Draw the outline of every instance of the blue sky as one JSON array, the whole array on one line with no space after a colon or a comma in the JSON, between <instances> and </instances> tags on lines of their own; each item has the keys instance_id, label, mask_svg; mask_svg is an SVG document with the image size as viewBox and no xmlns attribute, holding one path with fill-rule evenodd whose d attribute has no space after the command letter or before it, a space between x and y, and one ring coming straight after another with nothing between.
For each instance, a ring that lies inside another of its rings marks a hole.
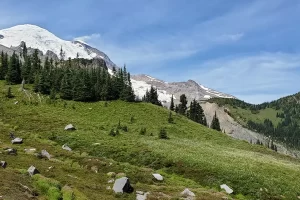
<instances>
[{"instance_id":1,"label":"blue sky","mask_svg":"<svg viewBox=\"0 0 300 200\"><path fill-rule=\"evenodd\" d=\"M59 37L69 40L80 38L103 51L117 64L121 66L125 63L130 71L134 74L143 73L168 81L184 81L192 79L208 87L234 95L239 98L254 103L259 103L276 99L300 91L300 30L299 26L300 12L300 1L295 0L195 0L63 0L42 1L38 0L25 1L17 0L1 0L0 15L0 29L26 23L35 24L47 29Z\"/></svg>"}]
</instances>

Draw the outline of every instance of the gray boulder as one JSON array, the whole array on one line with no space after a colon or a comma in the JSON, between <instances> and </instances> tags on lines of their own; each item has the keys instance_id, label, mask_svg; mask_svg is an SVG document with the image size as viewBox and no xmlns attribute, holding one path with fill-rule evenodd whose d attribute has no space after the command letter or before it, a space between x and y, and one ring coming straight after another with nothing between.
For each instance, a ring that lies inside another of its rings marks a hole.
<instances>
[{"instance_id":1,"label":"gray boulder","mask_svg":"<svg viewBox=\"0 0 300 200\"><path fill-rule=\"evenodd\" d=\"M182 192L181 191L181 196L191 199L193 199L195 196L195 194L187 188Z\"/></svg>"},{"instance_id":2,"label":"gray boulder","mask_svg":"<svg viewBox=\"0 0 300 200\"><path fill-rule=\"evenodd\" d=\"M72 124L68 124L65 128L64 130L71 131L72 130L76 130L76 129Z\"/></svg>"},{"instance_id":3,"label":"gray boulder","mask_svg":"<svg viewBox=\"0 0 300 200\"><path fill-rule=\"evenodd\" d=\"M17 138L19 137L15 138L12 140L11 141L12 144L22 144L23 143L23 139L21 138Z\"/></svg>"},{"instance_id":4,"label":"gray boulder","mask_svg":"<svg viewBox=\"0 0 300 200\"><path fill-rule=\"evenodd\" d=\"M72 149L65 144L62 146L62 149L69 151L72 151Z\"/></svg>"},{"instance_id":5,"label":"gray boulder","mask_svg":"<svg viewBox=\"0 0 300 200\"><path fill-rule=\"evenodd\" d=\"M7 164L7 162L5 161L0 161L0 165L2 168L6 168Z\"/></svg>"},{"instance_id":6,"label":"gray boulder","mask_svg":"<svg viewBox=\"0 0 300 200\"><path fill-rule=\"evenodd\" d=\"M50 155L46 150L42 150L41 152L41 156L44 158L48 158L50 161L51 156Z\"/></svg>"},{"instance_id":7,"label":"gray boulder","mask_svg":"<svg viewBox=\"0 0 300 200\"><path fill-rule=\"evenodd\" d=\"M117 179L114 184L113 189L115 193L132 193L134 189L130 184L129 179L127 177L124 177Z\"/></svg>"},{"instance_id":8,"label":"gray boulder","mask_svg":"<svg viewBox=\"0 0 300 200\"><path fill-rule=\"evenodd\" d=\"M9 148L5 150L6 153L10 155L16 155L17 154L17 150L12 148Z\"/></svg>"},{"instance_id":9,"label":"gray boulder","mask_svg":"<svg viewBox=\"0 0 300 200\"><path fill-rule=\"evenodd\" d=\"M39 173L39 172L34 166L30 166L32 167L28 167L30 168L27 170L30 176L32 176Z\"/></svg>"}]
</instances>

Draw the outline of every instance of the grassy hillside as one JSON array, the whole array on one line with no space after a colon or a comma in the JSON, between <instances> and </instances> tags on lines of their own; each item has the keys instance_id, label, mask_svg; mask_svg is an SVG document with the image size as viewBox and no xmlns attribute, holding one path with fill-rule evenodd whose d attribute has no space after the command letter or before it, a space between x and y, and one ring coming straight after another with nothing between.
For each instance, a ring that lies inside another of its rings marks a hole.
<instances>
[{"instance_id":1,"label":"grassy hillside","mask_svg":"<svg viewBox=\"0 0 300 200\"><path fill-rule=\"evenodd\" d=\"M57 100L53 103L46 97L39 98L34 93L30 102L24 93L18 92L18 87L13 87L14 98L9 99L4 96L7 89L4 82L0 82L0 140L1 160L7 160L9 168L0 170L0 177L5 177L5 181L0 181L0 195L6 196L10 199L26 199L23 184L38 194L40 199L63 195L67 197L72 193L78 199L113 199L117 198L136 199L134 194L119 196L114 195L112 191L106 189L109 179L105 174L110 171L126 173L136 190L149 191L152 195L151 199L157 199L161 192L176 199L186 186L195 192L198 199L220 199L227 195L219 190L219 185L224 183L233 188L234 193L231 197L238 199L284 199L296 199L300 190L300 164L299 160L281 155L263 147L232 139L224 134L209 129L174 113L174 124L169 124L167 120L169 112L163 108L143 103L126 103L121 101L89 103ZM45 160L24 152L24 148L45 149L55 157L51 160ZM10 145L9 130L15 130L16 136L24 138L24 145ZM37 176L30 178L24 171L31 165L35 165L40 171L42 176ZM114 137L109 135L112 128L117 128L119 121L122 127L127 126L128 132L121 130L119 135ZM150 174L155 171L161 173L166 179L161 183L154 182ZM3 148L12 146L18 149L18 156L5 155ZM158 133L161 128L166 128L170 140L158 139ZM67 132L63 130L65 126L70 123L74 124L78 130L71 132ZM72 148L73 152L67 152L61 149L61 145L66 143ZM140 128L146 128L146 135L140 135ZM92 171L97 166L98 174ZM49 193L45 188L52 188ZM50 165L55 167L49 170Z\"/></svg>"}]
</instances>

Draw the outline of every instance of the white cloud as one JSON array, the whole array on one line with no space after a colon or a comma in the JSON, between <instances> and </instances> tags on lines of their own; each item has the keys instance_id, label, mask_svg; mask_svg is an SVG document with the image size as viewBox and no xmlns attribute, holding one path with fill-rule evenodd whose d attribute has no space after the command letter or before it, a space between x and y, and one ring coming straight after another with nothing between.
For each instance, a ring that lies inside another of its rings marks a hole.
<instances>
[{"instance_id":1,"label":"white cloud","mask_svg":"<svg viewBox=\"0 0 300 200\"><path fill-rule=\"evenodd\" d=\"M184 76L194 79L201 83L210 87L236 96L248 101L259 103L257 102L269 101L273 98L288 94L294 93L300 90L300 86L298 82L300 75L298 72L300 69L300 54L290 54L278 52L279 53L261 53L254 55L238 55L207 61L193 68L199 68L188 72Z\"/></svg>"},{"instance_id":2,"label":"white cloud","mask_svg":"<svg viewBox=\"0 0 300 200\"><path fill-rule=\"evenodd\" d=\"M74 40L79 41L86 42L84 43L89 43L90 41L92 42L96 40L100 40L101 36L99 33L92 33L94 34L83 36L82 36L74 38Z\"/></svg>"}]
</instances>

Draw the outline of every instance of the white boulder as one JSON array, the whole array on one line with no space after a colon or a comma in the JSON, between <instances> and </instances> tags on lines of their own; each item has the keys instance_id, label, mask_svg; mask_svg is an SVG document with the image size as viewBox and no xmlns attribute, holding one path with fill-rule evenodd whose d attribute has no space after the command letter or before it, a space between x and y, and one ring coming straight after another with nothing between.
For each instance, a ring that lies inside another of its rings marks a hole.
<instances>
[{"instance_id":1,"label":"white boulder","mask_svg":"<svg viewBox=\"0 0 300 200\"><path fill-rule=\"evenodd\" d=\"M12 144L22 144L23 143L23 139L21 138L17 138L19 137L15 138L12 140L11 141Z\"/></svg>"},{"instance_id":2,"label":"white boulder","mask_svg":"<svg viewBox=\"0 0 300 200\"><path fill-rule=\"evenodd\" d=\"M226 192L226 193L230 194L234 192L233 191L230 187L225 184L221 184L223 185L220 185L220 188L225 190Z\"/></svg>"},{"instance_id":3,"label":"white boulder","mask_svg":"<svg viewBox=\"0 0 300 200\"><path fill-rule=\"evenodd\" d=\"M162 176L159 174L152 174L155 179L159 181L163 181L163 176Z\"/></svg>"},{"instance_id":4,"label":"white boulder","mask_svg":"<svg viewBox=\"0 0 300 200\"><path fill-rule=\"evenodd\" d=\"M72 124L68 124L65 128L64 130L76 130L76 129Z\"/></svg>"},{"instance_id":5,"label":"white boulder","mask_svg":"<svg viewBox=\"0 0 300 200\"><path fill-rule=\"evenodd\" d=\"M69 151L72 151L72 149L68 146L65 144L62 146L62 149Z\"/></svg>"}]
</instances>

